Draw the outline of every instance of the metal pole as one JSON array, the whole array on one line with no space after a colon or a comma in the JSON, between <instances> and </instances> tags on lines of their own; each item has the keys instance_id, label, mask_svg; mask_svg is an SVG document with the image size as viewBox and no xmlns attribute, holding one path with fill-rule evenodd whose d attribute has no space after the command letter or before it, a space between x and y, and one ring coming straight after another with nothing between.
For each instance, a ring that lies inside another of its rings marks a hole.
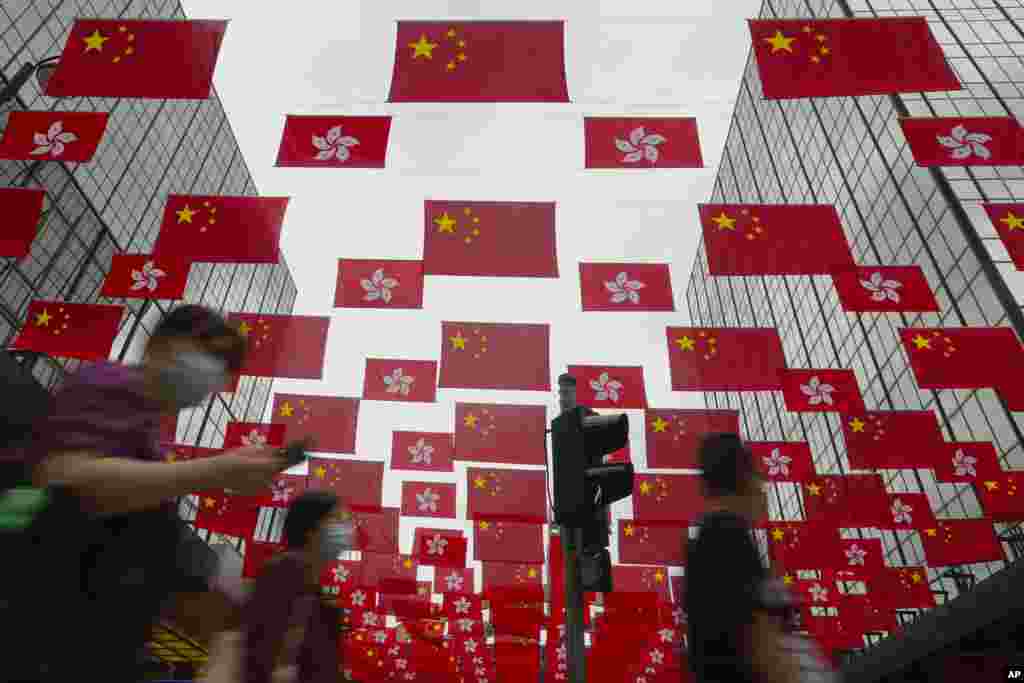
<instances>
[{"instance_id":1,"label":"metal pole","mask_svg":"<svg viewBox=\"0 0 1024 683\"><path fill-rule=\"evenodd\" d=\"M565 570L564 575L566 610L566 628L567 660L569 683L586 683L586 670L583 610L583 596L579 585L578 566L578 553L582 545L582 528L561 527L561 537L563 545Z\"/></svg>"},{"instance_id":2,"label":"metal pole","mask_svg":"<svg viewBox=\"0 0 1024 683\"><path fill-rule=\"evenodd\" d=\"M6 82L2 89L0 89L0 107L16 97L21 89L28 81L32 76L35 71L36 65L31 63L24 63L10 80Z\"/></svg>"}]
</instances>

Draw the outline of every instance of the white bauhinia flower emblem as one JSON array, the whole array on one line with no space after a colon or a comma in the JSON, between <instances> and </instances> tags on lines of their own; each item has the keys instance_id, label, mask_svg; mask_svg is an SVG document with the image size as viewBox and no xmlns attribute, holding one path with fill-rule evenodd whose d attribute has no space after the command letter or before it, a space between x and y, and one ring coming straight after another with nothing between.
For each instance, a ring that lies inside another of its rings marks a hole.
<instances>
[{"instance_id":1,"label":"white bauhinia flower emblem","mask_svg":"<svg viewBox=\"0 0 1024 683\"><path fill-rule=\"evenodd\" d=\"M392 646L388 651L389 656L396 657L400 652L400 648L396 645L397 646Z\"/></svg>"},{"instance_id":2,"label":"white bauhinia flower emblem","mask_svg":"<svg viewBox=\"0 0 1024 683\"><path fill-rule=\"evenodd\" d=\"M252 446L265 447L267 444L267 436L257 429L252 429L248 435L242 435L241 441L244 446Z\"/></svg>"},{"instance_id":3,"label":"white bauhinia flower emblem","mask_svg":"<svg viewBox=\"0 0 1024 683\"><path fill-rule=\"evenodd\" d=\"M346 161L351 157L350 147L360 144L357 138L350 136L342 136L342 128L340 124L329 129L324 137L312 135L312 144L317 149L316 160L327 160L336 159L342 162Z\"/></svg>"},{"instance_id":4,"label":"white bauhinia flower emblem","mask_svg":"<svg viewBox=\"0 0 1024 683\"><path fill-rule=\"evenodd\" d=\"M404 375L401 368L395 368L390 376L384 376L383 380L387 388L387 393L396 393L405 396L409 395L412 386L415 381L415 377Z\"/></svg>"},{"instance_id":5,"label":"white bauhinia flower emblem","mask_svg":"<svg viewBox=\"0 0 1024 683\"><path fill-rule=\"evenodd\" d=\"M624 271L619 273L614 280L604 282L605 289L611 294L610 303L617 303L630 302L636 304L640 302L639 290L646 286L643 282L636 280L630 280L628 274Z\"/></svg>"},{"instance_id":6,"label":"white bauhinia flower emblem","mask_svg":"<svg viewBox=\"0 0 1024 683\"><path fill-rule=\"evenodd\" d=\"M562 644L556 651L558 661L563 661L567 659L567 649L566 645Z\"/></svg>"},{"instance_id":7,"label":"white bauhinia flower emblem","mask_svg":"<svg viewBox=\"0 0 1024 683\"><path fill-rule=\"evenodd\" d=\"M651 661L655 664L662 664L664 660L664 654L660 650L654 649L649 654Z\"/></svg>"},{"instance_id":8,"label":"white bauhinia flower emblem","mask_svg":"<svg viewBox=\"0 0 1024 683\"><path fill-rule=\"evenodd\" d=\"M54 158L60 157L65 150L65 146L78 140L77 135L69 131L64 131L62 120L53 122L46 133L35 133L32 140L36 146L29 154L35 156L48 155Z\"/></svg>"},{"instance_id":9,"label":"white bauhinia flower emblem","mask_svg":"<svg viewBox=\"0 0 1024 683\"><path fill-rule=\"evenodd\" d=\"M631 130L628 141L616 137L615 144L617 149L625 155L622 160L625 163L634 163L645 159L652 163L657 163L659 156L657 146L668 140L666 137L656 133L648 134L642 126Z\"/></svg>"},{"instance_id":10,"label":"white bauhinia flower emblem","mask_svg":"<svg viewBox=\"0 0 1024 683\"><path fill-rule=\"evenodd\" d=\"M460 597L455 601L454 606L457 614L463 614L468 613L471 606L470 601L464 597Z\"/></svg>"},{"instance_id":11,"label":"white bauhinia flower emblem","mask_svg":"<svg viewBox=\"0 0 1024 683\"><path fill-rule=\"evenodd\" d=\"M462 590L464 582L464 578L460 575L453 571L453 572L445 578L447 591L457 591Z\"/></svg>"},{"instance_id":12,"label":"white bauhinia flower emblem","mask_svg":"<svg viewBox=\"0 0 1024 683\"><path fill-rule=\"evenodd\" d=\"M363 621L364 625L369 625L374 626L378 624L377 617L376 613L368 612L364 612L363 617Z\"/></svg>"},{"instance_id":13,"label":"white bauhinia flower emblem","mask_svg":"<svg viewBox=\"0 0 1024 683\"><path fill-rule=\"evenodd\" d=\"M643 676L637 676L635 683L646 683L646 678Z\"/></svg>"},{"instance_id":14,"label":"white bauhinia flower emblem","mask_svg":"<svg viewBox=\"0 0 1024 683\"><path fill-rule=\"evenodd\" d=\"M671 643L675 635L675 631L673 629L669 629L665 628L660 630L659 632L662 642L667 643Z\"/></svg>"},{"instance_id":15,"label":"white bauhinia flower emblem","mask_svg":"<svg viewBox=\"0 0 1024 683\"><path fill-rule=\"evenodd\" d=\"M416 676L416 672L406 672L404 675L404 680L415 680Z\"/></svg>"},{"instance_id":16,"label":"white bauhinia flower emblem","mask_svg":"<svg viewBox=\"0 0 1024 683\"><path fill-rule=\"evenodd\" d=\"M467 618L462 618L457 621L459 628L464 632L471 632L475 624L475 620Z\"/></svg>"},{"instance_id":17,"label":"white bauhinia flower emblem","mask_svg":"<svg viewBox=\"0 0 1024 683\"><path fill-rule=\"evenodd\" d=\"M912 513L912 507L903 502L897 497L893 502L891 507L894 523L901 524L911 524L912 522L911 511Z\"/></svg>"},{"instance_id":18,"label":"white bauhinia flower emblem","mask_svg":"<svg viewBox=\"0 0 1024 683\"><path fill-rule=\"evenodd\" d=\"M809 589L813 602L826 602L828 599L828 595L829 591L818 583L814 583Z\"/></svg>"},{"instance_id":19,"label":"white bauhinia flower emblem","mask_svg":"<svg viewBox=\"0 0 1024 683\"><path fill-rule=\"evenodd\" d=\"M782 454L779 448L774 448L768 456L763 457L763 461L768 469L769 476L787 476L789 472L788 464L793 460L788 456Z\"/></svg>"},{"instance_id":20,"label":"white bauhinia flower emblem","mask_svg":"<svg viewBox=\"0 0 1024 683\"><path fill-rule=\"evenodd\" d=\"M958 125L952 129L950 136L937 136L937 143L951 150L950 155L952 159L959 160L967 159L973 155L986 160L991 158L991 151L984 145L993 139L990 135L982 133L971 133L962 125Z\"/></svg>"},{"instance_id":21,"label":"white bauhinia flower emblem","mask_svg":"<svg viewBox=\"0 0 1024 683\"><path fill-rule=\"evenodd\" d=\"M686 612L680 607L678 607L673 610L672 615L674 624L678 626L686 623Z\"/></svg>"},{"instance_id":22,"label":"white bauhinia flower emblem","mask_svg":"<svg viewBox=\"0 0 1024 683\"><path fill-rule=\"evenodd\" d=\"M448 541L440 535L435 535L434 537L427 540L428 550L428 555L443 555L445 551Z\"/></svg>"},{"instance_id":23,"label":"white bauhinia flower emblem","mask_svg":"<svg viewBox=\"0 0 1024 683\"><path fill-rule=\"evenodd\" d=\"M407 669L407 660L403 659L396 659L395 662L396 669L403 670Z\"/></svg>"},{"instance_id":24,"label":"white bauhinia flower emblem","mask_svg":"<svg viewBox=\"0 0 1024 683\"><path fill-rule=\"evenodd\" d=\"M966 453L961 449L957 449L954 454L952 460L952 464L955 470L956 476L966 476L977 477L977 472L975 466L978 459Z\"/></svg>"},{"instance_id":25,"label":"white bauhinia flower emblem","mask_svg":"<svg viewBox=\"0 0 1024 683\"><path fill-rule=\"evenodd\" d=\"M344 566L341 565L334 567L332 571L335 581L339 583L343 583L347 581L350 575L349 570ZM355 600L355 595L353 595L353 604Z\"/></svg>"},{"instance_id":26,"label":"white bauhinia flower emblem","mask_svg":"<svg viewBox=\"0 0 1024 683\"><path fill-rule=\"evenodd\" d=\"M289 482L281 480L273 482L272 495L272 500L276 503L287 503L294 492L294 487L291 486Z\"/></svg>"},{"instance_id":27,"label":"white bauhinia flower emblem","mask_svg":"<svg viewBox=\"0 0 1024 683\"><path fill-rule=\"evenodd\" d=\"M415 445L408 447L408 451L412 457L410 461L414 464L425 464L430 465L432 461L432 455L434 451L434 447L426 443L424 438L419 438Z\"/></svg>"},{"instance_id":28,"label":"white bauhinia flower emblem","mask_svg":"<svg viewBox=\"0 0 1024 683\"><path fill-rule=\"evenodd\" d=\"M474 665L481 666L485 663L483 658L479 656L474 656L472 662L473 660Z\"/></svg>"},{"instance_id":29,"label":"white bauhinia flower emblem","mask_svg":"<svg viewBox=\"0 0 1024 683\"><path fill-rule=\"evenodd\" d=\"M472 639L468 639L464 644L465 651L471 653L475 652L477 647L477 642Z\"/></svg>"},{"instance_id":30,"label":"white bauhinia flower emblem","mask_svg":"<svg viewBox=\"0 0 1024 683\"><path fill-rule=\"evenodd\" d=\"M382 644L386 642L388 635L386 631L376 631L374 634L374 639L376 643Z\"/></svg>"},{"instance_id":31,"label":"white bauhinia flower emblem","mask_svg":"<svg viewBox=\"0 0 1024 683\"><path fill-rule=\"evenodd\" d=\"M478 667L475 669L475 673L478 677L482 677L486 676L487 671L486 668L482 667ZM486 683L486 679L484 679L485 683Z\"/></svg>"},{"instance_id":32,"label":"white bauhinia flower emblem","mask_svg":"<svg viewBox=\"0 0 1024 683\"><path fill-rule=\"evenodd\" d=\"M821 382L817 376L812 376L806 385L800 385L800 389L808 398L809 405L817 405L822 404L833 405L833 400L831 394L835 389L832 385Z\"/></svg>"},{"instance_id":33,"label":"white bauhinia flower emblem","mask_svg":"<svg viewBox=\"0 0 1024 683\"><path fill-rule=\"evenodd\" d=\"M647 666L645 669L645 673L652 676L656 675L657 671L653 666Z\"/></svg>"},{"instance_id":34,"label":"white bauhinia flower emblem","mask_svg":"<svg viewBox=\"0 0 1024 683\"><path fill-rule=\"evenodd\" d=\"M865 559L867 554L866 550L856 544L854 544L844 552L848 560L848 564L851 566L859 565L861 566L865 565Z\"/></svg>"},{"instance_id":35,"label":"white bauhinia flower emblem","mask_svg":"<svg viewBox=\"0 0 1024 683\"><path fill-rule=\"evenodd\" d=\"M860 283L864 289L871 293L871 299L874 301L883 302L888 300L898 304L900 301L900 295L896 290L902 288L902 283L896 280L889 280L885 279L881 272L877 271L870 275L868 280L860 280Z\"/></svg>"},{"instance_id":36,"label":"white bauhinia flower emblem","mask_svg":"<svg viewBox=\"0 0 1024 683\"><path fill-rule=\"evenodd\" d=\"M623 388L623 383L615 379L610 378L608 372L602 372L598 379L589 381L591 388L595 393L594 400L609 400L614 403L618 402L620 398L620 393Z\"/></svg>"},{"instance_id":37,"label":"white bauhinia flower emblem","mask_svg":"<svg viewBox=\"0 0 1024 683\"><path fill-rule=\"evenodd\" d=\"M438 507L437 504L440 499L440 496L429 488L425 488L421 493L416 494L417 505L420 512L437 512Z\"/></svg>"},{"instance_id":38,"label":"white bauhinia flower emblem","mask_svg":"<svg viewBox=\"0 0 1024 683\"><path fill-rule=\"evenodd\" d=\"M146 289L153 293L159 286L159 279L166 276L166 272L156 267L153 261L146 261L143 265L142 270L131 270L131 276L133 283L130 289L134 291Z\"/></svg>"},{"instance_id":39,"label":"white bauhinia flower emblem","mask_svg":"<svg viewBox=\"0 0 1024 683\"><path fill-rule=\"evenodd\" d=\"M386 277L382 268L375 270L370 279L362 279L360 283L365 292L364 301L375 301L379 300L385 303L390 303L392 296L392 289L400 285L398 279Z\"/></svg>"},{"instance_id":40,"label":"white bauhinia flower emblem","mask_svg":"<svg viewBox=\"0 0 1024 683\"><path fill-rule=\"evenodd\" d=\"M366 593L361 590L358 590L352 593L351 600L352 604L356 606L364 606L367 597Z\"/></svg>"}]
</instances>

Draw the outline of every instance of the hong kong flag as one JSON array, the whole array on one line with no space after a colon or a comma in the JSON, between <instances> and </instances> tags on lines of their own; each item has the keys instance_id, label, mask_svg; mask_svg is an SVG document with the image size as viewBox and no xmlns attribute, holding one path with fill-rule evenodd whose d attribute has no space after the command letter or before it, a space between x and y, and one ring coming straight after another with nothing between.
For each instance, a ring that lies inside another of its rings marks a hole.
<instances>
[{"instance_id":1,"label":"hong kong flag","mask_svg":"<svg viewBox=\"0 0 1024 683\"><path fill-rule=\"evenodd\" d=\"M987 203L983 206L1017 270L1024 270L1024 204L993 204Z\"/></svg>"},{"instance_id":2,"label":"hong kong flag","mask_svg":"<svg viewBox=\"0 0 1024 683\"><path fill-rule=\"evenodd\" d=\"M392 435L392 445L390 465L392 470L409 470L447 472L453 472L454 439L452 434L445 433L394 431Z\"/></svg>"},{"instance_id":3,"label":"hong kong flag","mask_svg":"<svg viewBox=\"0 0 1024 683\"><path fill-rule=\"evenodd\" d=\"M284 425L249 422L228 422L225 428L224 450L248 446L271 447L282 447L285 442L285 430Z\"/></svg>"},{"instance_id":4,"label":"hong kong flag","mask_svg":"<svg viewBox=\"0 0 1024 683\"><path fill-rule=\"evenodd\" d=\"M863 413L865 409L856 376L852 370L840 369L786 369L779 372L786 409L791 412L824 412Z\"/></svg>"},{"instance_id":5,"label":"hong kong flag","mask_svg":"<svg viewBox=\"0 0 1024 683\"><path fill-rule=\"evenodd\" d=\"M1024 136L1016 119L1012 117L924 117L920 118L901 118L900 123L916 163L922 167L945 166L995 166L1024 164Z\"/></svg>"},{"instance_id":6,"label":"hong kong flag","mask_svg":"<svg viewBox=\"0 0 1024 683\"><path fill-rule=\"evenodd\" d=\"M626 263L580 263L582 311L627 311L646 312L675 310L670 274L668 264Z\"/></svg>"},{"instance_id":7,"label":"hong kong flag","mask_svg":"<svg viewBox=\"0 0 1024 683\"><path fill-rule=\"evenodd\" d=\"M885 529L922 529L933 528L937 522L926 495L922 493L899 493L897 494L889 494L889 518L887 524L880 526Z\"/></svg>"},{"instance_id":8,"label":"hong kong flag","mask_svg":"<svg viewBox=\"0 0 1024 683\"><path fill-rule=\"evenodd\" d=\"M422 261L371 259L339 259L338 277L334 304L335 308L419 309L423 307L423 289L424 283Z\"/></svg>"},{"instance_id":9,"label":"hong kong flag","mask_svg":"<svg viewBox=\"0 0 1024 683\"><path fill-rule=\"evenodd\" d=\"M781 340L775 328L716 328L666 327L672 391L748 391L777 390L780 386L779 371L787 366Z\"/></svg>"},{"instance_id":10,"label":"hong kong flag","mask_svg":"<svg viewBox=\"0 0 1024 683\"><path fill-rule=\"evenodd\" d=\"M474 572L474 568L446 568L441 571L435 571L434 576L434 581L433 592L442 594L451 593L471 593L475 591Z\"/></svg>"},{"instance_id":11,"label":"hong kong flag","mask_svg":"<svg viewBox=\"0 0 1024 683\"><path fill-rule=\"evenodd\" d=\"M22 258L28 255L36 235L44 204L45 191L40 189L6 187L0 189L0 211L4 216L5 226L0 238L0 258Z\"/></svg>"},{"instance_id":12,"label":"hong kong flag","mask_svg":"<svg viewBox=\"0 0 1024 683\"><path fill-rule=\"evenodd\" d=\"M424 482L404 481L402 485L402 515L407 517L412 516L450 518L456 518L456 485L452 483Z\"/></svg>"},{"instance_id":13,"label":"hong kong flag","mask_svg":"<svg viewBox=\"0 0 1024 683\"><path fill-rule=\"evenodd\" d=\"M1006 558L1001 544L995 533L991 518L940 520L935 527L926 529L920 532L923 550L929 566L935 567L1001 561Z\"/></svg>"},{"instance_id":14,"label":"hong kong flag","mask_svg":"<svg viewBox=\"0 0 1024 683\"><path fill-rule=\"evenodd\" d=\"M832 563L837 563L838 558L834 557L839 541L839 535L836 528L825 523L814 521L793 521L791 522L772 522L767 525L768 551L773 565L780 567L790 572L821 567L828 557Z\"/></svg>"},{"instance_id":15,"label":"hong kong flag","mask_svg":"<svg viewBox=\"0 0 1024 683\"><path fill-rule=\"evenodd\" d=\"M391 116L343 116L287 115L276 165L280 167L384 168L391 124Z\"/></svg>"},{"instance_id":16,"label":"hong kong flag","mask_svg":"<svg viewBox=\"0 0 1024 683\"><path fill-rule=\"evenodd\" d=\"M815 469L809 444L805 442L747 442L755 462L755 466L764 478L774 481L804 482L814 478L817 474Z\"/></svg>"},{"instance_id":17,"label":"hong kong flag","mask_svg":"<svg viewBox=\"0 0 1024 683\"><path fill-rule=\"evenodd\" d=\"M111 266L100 293L101 296L109 298L126 298L176 300L182 299L187 286L191 263L182 258L145 255L114 254L112 258Z\"/></svg>"},{"instance_id":18,"label":"hong kong flag","mask_svg":"<svg viewBox=\"0 0 1024 683\"><path fill-rule=\"evenodd\" d=\"M367 400L434 403L436 398L437 361L398 359L375 359L367 358L364 378L363 399Z\"/></svg>"},{"instance_id":19,"label":"hong kong flag","mask_svg":"<svg viewBox=\"0 0 1024 683\"><path fill-rule=\"evenodd\" d=\"M657 469L698 469L697 452L702 438L709 433L739 433L739 415L738 411L677 409L652 409L645 412L647 467Z\"/></svg>"},{"instance_id":20,"label":"hong kong flag","mask_svg":"<svg viewBox=\"0 0 1024 683\"><path fill-rule=\"evenodd\" d=\"M822 566L838 570L841 578L849 576L857 580L864 580L876 576L884 570L885 566L884 557L884 549L880 538L861 538L859 539L838 539L838 547L830 543L826 548L822 548L823 554ZM835 553L831 552L835 546Z\"/></svg>"},{"instance_id":21,"label":"hong kong flag","mask_svg":"<svg viewBox=\"0 0 1024 683\"><path fill-rule=\"evenodd\" d=\"M566 371L577 380L578 397L581 404L594 408L646 408L647 405L642 366L619 366L569 365Z\"/></svg>"},{"instance_id":22,"label":"hong kong flag","mask_svg":"<svg viewBox=\"0 0 1024 683\"><path fill-rule=\"evenodd\" d=\"M832 270L832 277L842 308L849 312L938 312L939 305L921 268L915 265L903 266L865 266L859 265Z\"/></svg>"},{"instance_id":23,"label":"hong kong flag","mask_svg":"<svg viewBox=\"0 0 1024 683\"><path fill-rule=\"evenodd\" d=\"M13 111L8 114L7 124L0 142L0 159L78 162L89 162L95 154L107 126L109 114L97 112L59 111Z\"/></svg>"},{"instance_id":24,"label":"hong kong flag","mask_svg":"<svg viewBox=\"0 0 1024 683\"><path fill-rule=\"evenodd\" d=\"M683 117L652 117L634 118L612 117L584 117L585 150L585 166L589 169L628 168L703 168L696 118Z\"/></svg>"},{"instance_id":25,"label":"hong kong flag","mask_svg":"<svg viewBox=\"0 0 1024 683\"><path fill-rule=\"evenodd\" d=\"M997 452L993 444L989 442L946 442L943 447L931 453L933 460L930 466L934 468L937 481L944 482L979 483L988 480L996 480L1004 475Z\"/></svg>"},{"instance_id":26,"label":"hong kong flag","mask_svg":"<svg viewBox=\"0 0 1024 683\"><path fill-rule=\"evenodd\" d=\"M446 534L436 533L423 536L416 545L416 553L419 564L438 567L464 568L466 563L467 540L460 535L456 536Z\"/></svg>"}]
</instances>

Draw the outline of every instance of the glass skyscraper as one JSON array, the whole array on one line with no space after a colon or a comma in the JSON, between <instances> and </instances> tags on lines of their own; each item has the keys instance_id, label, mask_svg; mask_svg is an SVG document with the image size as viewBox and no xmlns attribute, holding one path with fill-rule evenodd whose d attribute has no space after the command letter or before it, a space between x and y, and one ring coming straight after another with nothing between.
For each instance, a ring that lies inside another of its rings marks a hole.
<instances>
[{"instance_id":1,"label":"glass skyscraper","mask_svg":"<svg viewBox=\"0 0 1024 683\"><path fill-rule=\"evenodd\" d=\"M685 296L695 327L776 327L791 368L853 368L869 410L929 409L935 411L948 441L992 441L1006 469L1023 467L1022 434L1024 415L1011 413L993 390L918 390L896 329L913 326L1009 326L1023 333L1021 272L1016 274L980 205L981 201L1024 201L1024 168L1013 167L928 170L916 167L898 124L900 116L1018 116L1024 113L1024 2L1010 0L764 0L760 18L812 18L924 16L965 88L959 92L779 101L763 100L756 63L748 58L710 203L835 204L857 264L920 265L942 308L939 314L851 314L841 310L830 276L710 277L703 248L699 249ZM739 409L744 436L751 440L808 441L821 474L849 472L838 414L786 413L780 392L708 393L707 408ZM971 485L936 483L930 470L882 470L890 492L926 492L938 517L978 517L982 511ZM930 585L940 605L1002 567L1002 562L929 570ZM917 532L881 532L889 565L925 565ZM776 485L772 503L774 519L800 519L802 496L794 485ZM996 525L1011 561L1024 552L1016 525ZM861 530L861 536L878 536L879 531ZM899 615L912 620L913 611Z\"/></svg>"}]
</instances>

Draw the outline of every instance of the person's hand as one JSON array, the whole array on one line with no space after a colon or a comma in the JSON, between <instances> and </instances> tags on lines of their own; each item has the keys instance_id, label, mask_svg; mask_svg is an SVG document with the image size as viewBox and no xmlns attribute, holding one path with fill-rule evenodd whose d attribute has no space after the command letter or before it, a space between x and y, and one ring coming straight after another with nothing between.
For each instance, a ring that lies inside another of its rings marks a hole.
<instances>
[{"instance_id":1,"label":"person's hand","mask_svg":"<svg viewBox=\"0 0 1024 683\"><path fill-rule=\"evenodd\" d=\"M274 477L289 467L288 462L283 458L279 449L259 446L247 446L228 451L212 459L218 463L220 474L220 486L240 495L255 495L266 493L272 486Z\"/></svg>"}]
</instances>

